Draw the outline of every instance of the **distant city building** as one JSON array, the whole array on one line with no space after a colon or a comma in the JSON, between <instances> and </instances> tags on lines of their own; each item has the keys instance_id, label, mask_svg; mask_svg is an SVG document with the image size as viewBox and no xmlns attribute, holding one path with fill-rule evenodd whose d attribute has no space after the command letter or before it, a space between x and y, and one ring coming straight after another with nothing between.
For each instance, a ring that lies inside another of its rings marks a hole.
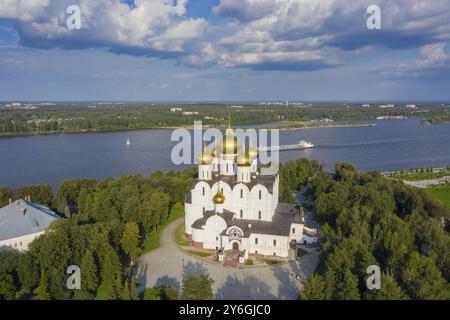
<instances>
[{"instance_id":1,"label":"distant city building","mask_svg":"<svg viewBox=\"0 0 450 320\"><path fill-rule=\"evenodd\" d=\"M393 104L390 104L386 105L380 105L379 108L393 108L396 106Z\"/></svg>"},{"instance_id":2,"label":"distant city building","mask_svg":"<svg viewBox=\"0 0 450 320\"><path fill-rule=\"evenodd\" d=\"M365 108L369 108L370 106L370 104L363 104L362 107Z\"/></svg>"},{"instance_id":3,"label":"distant city building","mask_svg":"<svg viewBox=\"0 0 450 320\"><path fill-rule=\"evenodd\" d=\"M10 248L22 251L28 250L28 246L34 239L43 234L50 224L52 222L60 218L49 208L40 204L31 202L30 196L25 200L10 201L10 204L0 209L0 249L6 249Z\"/></svg>"},{"instance_id":4,"label":"distant city building","mask_svg":"<svg viewBox=\"0 0 450 320\"><path fill-rule=\"evenodd\" d=\"M414 104L409 104L405 106L407 107L405 108L416 109L416 105Z\"/></svg>"},{"instance_id":5,"label":"distant city building","mask_svg":"<svg viewBox=\"0 0 450 320\"><path fill-rule=\"evenodd\" d=\"M181 113L183 114L181 115L188 116L192 116L197 115L200 113L196 111L186 111Z\"/></svg>"},{"instance_id":6,"label":"distant city building","mask_svg":"<svg viewBox=\"0 0 450 320\"><path fill-rule=\"evenodd\" d=\"M174 113L178 112L182 112L183 110L183 108L179 107L174 107L170 109L170 112Z\"/></svg>"},{"instance_id":7,"label":"distant city building","mask_svg":"<svg viewBox=\"0 0 450 320\"><path fill-rule=\"evenodd\" d=\"M232 105L230 106L226 106L226 108L240 109L244 107L241 105Z\"/></svg>"}]
</instances>

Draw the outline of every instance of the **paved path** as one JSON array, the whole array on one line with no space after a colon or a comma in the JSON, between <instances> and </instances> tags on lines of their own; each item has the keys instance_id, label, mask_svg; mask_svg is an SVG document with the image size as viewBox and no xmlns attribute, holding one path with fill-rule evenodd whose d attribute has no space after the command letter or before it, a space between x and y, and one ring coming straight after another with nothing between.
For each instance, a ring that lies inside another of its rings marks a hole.
<instances>
[{"instance_id":1,"label":"paved path","mask_svg":"<svg viewBox=\"0 0 450 320\"><path fill-rule=\"evenodd\" d=\"M405 184L419 188L427 188L431 186L443 184L448 183L450 183L450 177L448 176L444 176L446 177L436 178L438 179L421 180L409 181L405 180L403 181Z\"/></svg>"},{"instance_id":2,"label":"paved path","mask_svg":"<svg viewBox=\"0 0 450 320\"><path fill-rule=\"evenodd\" d=\"M159 285L170 286L180 288L183 277L192 274L201 274L207 272L214 281L214 289L217 299L242 299L246 300L259 299L296 299L301 288L301 282L314 271L318 263L318 251L314 251L302 257L300 262L296 261L270 266L239 269L227 267L207 262L195 257L188 255L178 248L173 239L173 235L177 228L184 222L184 218L180 218L166 226L161 233L160 247L138 258L136 276L139 283L139 289L150 288ZM294 278L293 274L298 274L301 278L300 282Z\"/></svg>"}]
</instances>

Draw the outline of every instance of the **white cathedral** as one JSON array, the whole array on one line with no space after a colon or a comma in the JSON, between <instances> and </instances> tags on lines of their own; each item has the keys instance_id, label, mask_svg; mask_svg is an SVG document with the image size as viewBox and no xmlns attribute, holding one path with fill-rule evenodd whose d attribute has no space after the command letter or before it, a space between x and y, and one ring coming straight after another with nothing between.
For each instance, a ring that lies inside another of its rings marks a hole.
<instances>
[{"instance_id":1,"label":"white cathedral","mask_svg":"<svg viewBox=\"0 0 450 320\"><path fill-rule=\"evenodd\" d=\"M315 238L307 235L304 224L303 211L299 211L292 205L278 202L279 192L279 177L278 173L267 175L260 174L258 170L258 151L250 146L243 152L238 153L238 148L246 148L238 145L238 141L229 123L221 146L216 146L211 152L207 152L205 146L199 160L198 175L193 187L186 195L185 204L185 226L186 236L191 239L194 247L215 250L219 253L219 260L223 261L225 255L232 252L238 255L240 264L248 258L249 254L265 256L288 257L290 248L296 248L297 244L315 242ZM221 152L216 152L219 147Z\"/></svg>"}]
</instances>

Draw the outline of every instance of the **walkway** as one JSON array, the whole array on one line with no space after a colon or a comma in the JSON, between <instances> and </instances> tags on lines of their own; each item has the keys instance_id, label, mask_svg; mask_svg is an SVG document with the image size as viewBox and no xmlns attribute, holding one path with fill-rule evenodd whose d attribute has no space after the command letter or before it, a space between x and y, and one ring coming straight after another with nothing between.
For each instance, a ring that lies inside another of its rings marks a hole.
<instances>
[{"instance_id":1,"label":"walkway","mask_svg":"<svg viewBox=\"0 0 450 320\"><path fill-rule=\"evenodd\" d=\"M184 218L180 218L166 226L161 233L160 247L138 258L137 263L137 279L140 285L139 290L160 285L170 286L180 288L183 277L193 274L202 274L207 272L214 281L214 289L217 299L242 299L246 300L261 299L296 299L301 288L301 282L314 271L318 263L318 251L314 251L302 257L301 261L297 261L269 266L239 269L206 262L197 257L190 256L183 252L175 243L173 235L177 228L184 222ZM296 274L300 276L300 280L295 279Z\"/></svg>"}]
</instances>

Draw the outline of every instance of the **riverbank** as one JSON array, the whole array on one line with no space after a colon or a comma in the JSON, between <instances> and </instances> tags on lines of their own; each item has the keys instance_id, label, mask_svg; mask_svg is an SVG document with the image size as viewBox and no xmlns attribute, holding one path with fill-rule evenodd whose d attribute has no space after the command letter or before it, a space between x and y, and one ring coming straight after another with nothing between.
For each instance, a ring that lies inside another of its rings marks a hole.
<instances>
[{"instance_id":1,"label":"riverbank","mask_svg":"<svg viewBox=\"0 0 450 320\"><path fill-rule=\"evenodd\" d=\"M180 129L194 130L194 125L182 125L180 126L160 126L154 127L132 128L97 129L85 129L77 131L73 130L68 131L64 130L38 131L34 132L14 133L0 133L0 138L24 137L29 136L40 136L62 134L74 134L97 133L120 132L137 131L161 129L173 130ZM314 123L302 122L297 125L277 126L262 126L254 129L274 130L274 129L286 131L291 130L298 130L316 128L325 128L348 127L364 127L377 126L373 123L360 123L356 122L352 123ZM224 130L223 127L212 125L203 125L203 128L212 129ZM252 123L243 125L247 126L254 126L261 125L261 123ZM238 129L247 129L249 128L238 127L241 125L236 123L235 128ZM283 124L287 122L279 122Z\"/></svg>"},{"instance_id":2,"label":"riverbank","mask_svg":"<svg viewBox=\"0 0 450 320\"><path fill-rule=\"evenodd\" d=\"M291 125L285 126L278 126L262 127L259 129L268 129L266 130L276 129L284 131L290 131L307 129L322 128L327 128L350 127L372 127L377 125L373 123L348 122L350 123L317 123L303 122L299 122L299 123Z\"/></svg>"}]
</instances>

